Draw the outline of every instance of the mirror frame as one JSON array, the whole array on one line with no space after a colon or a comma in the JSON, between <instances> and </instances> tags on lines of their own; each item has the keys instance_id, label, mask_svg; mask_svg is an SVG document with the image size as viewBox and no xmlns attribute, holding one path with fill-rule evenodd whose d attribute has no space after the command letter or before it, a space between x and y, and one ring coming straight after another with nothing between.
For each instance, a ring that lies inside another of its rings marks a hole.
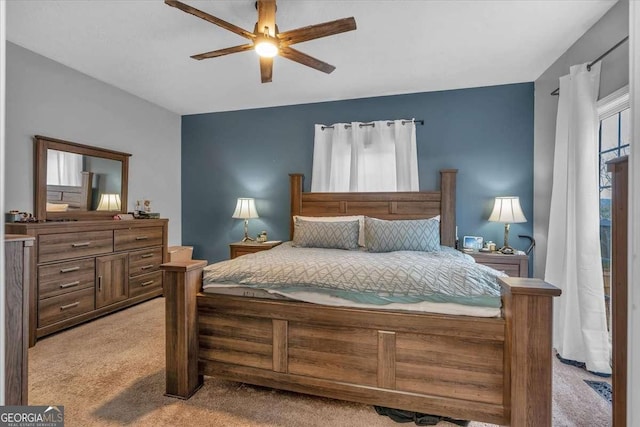
<instances>
[{"instance_id":1,"label":"mirror frame","mask_svg":"<svg viewBox=\"0 0 640 427\"><path fill-rule=\"evenodd\" d=\"M121 208L119 213L127 213L128 185L128 167L130 154L71 142L44 136L35 135L35 161L34 202L35 210L34 215L38 221L52 221L102 219L112 219L115 212L91 211L56 212L47 212L46 208L47 198L47 150L49 149L114 160L121 162Z\"/></svg>"}]
</instances>

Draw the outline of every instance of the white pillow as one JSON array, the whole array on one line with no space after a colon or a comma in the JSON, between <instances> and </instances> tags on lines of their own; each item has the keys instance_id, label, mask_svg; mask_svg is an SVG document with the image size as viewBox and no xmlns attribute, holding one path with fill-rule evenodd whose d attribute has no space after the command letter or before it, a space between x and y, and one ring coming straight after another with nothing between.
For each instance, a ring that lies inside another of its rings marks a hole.
<instances>
[{"instance_id":1,"label":"white pillow","mask_svg":"<svg viewBox=\"0 0 640 427\"><path fill-rule=\"evenodd\" d=\"M359 220L359 225L358 244L361 248L365 246L365 235L364 228L365 224L364 215L346 216L322 216L318 217L304 216L293 215L294 224L297 218L305 221L328 222L341 222Z\"/></svg>"}]
</instances>

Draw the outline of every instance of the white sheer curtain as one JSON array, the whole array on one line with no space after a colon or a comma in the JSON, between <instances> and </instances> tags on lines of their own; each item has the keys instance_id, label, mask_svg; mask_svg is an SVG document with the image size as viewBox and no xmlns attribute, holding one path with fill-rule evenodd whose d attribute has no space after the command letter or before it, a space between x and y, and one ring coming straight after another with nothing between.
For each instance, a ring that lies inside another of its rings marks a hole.
<instances>
[{"instance_id":1,"label":"white sheer curtain","mask_svg":"<svg viewBox=\"0 0 640 427\"><path fill-rule=\"evenodd\" d=\"M82 159L82 155L73 153L59 151L51 149L47 151L47 184L52 185L59 185L78 186L82 184L81 177L81 173L83 169Z\"/></svg>"},{"instance_id":2,"label":"white sheer curtain","mask_svg":"<svg viewBox=\"0 0 640 427\"><path fill-rule=\"evenodd\" d=\"M355 192L378 191L419 191L415 124L412 120L374 121L373 126L358 122L333 124L332 128L321 125L315 125L314 151L311 192Z\"/></svg>"},{"instance_id":3,"label":"white sheer curtain","mask_svg":"<svg viewBox=\"0 0 640 427\"><path fill-rule=\"evenodd\" d=\"M599 217L598 118L596 104L599 90L600 68L599 62L588 71L585 64L570 67L570 74L560 79L560 96L558 108L552 192L545 280L562 289L562 295L554 303L554 325L553 344L561 357L584 363L589 371L610 374L610 350L606 320L599 234Z\"/></svg>"}]
</instances>

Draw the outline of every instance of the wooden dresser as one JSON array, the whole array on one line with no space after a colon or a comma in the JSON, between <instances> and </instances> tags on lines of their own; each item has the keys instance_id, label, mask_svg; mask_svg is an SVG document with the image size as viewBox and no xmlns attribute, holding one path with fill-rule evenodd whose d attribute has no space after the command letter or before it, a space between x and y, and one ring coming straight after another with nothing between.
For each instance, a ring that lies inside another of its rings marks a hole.
<instances>
[{"instance_id":1,"label":"wooden dresser","mask_svg":"<svg viewBox=\"0 0 640 427\"><path fill-rule=\"evenodd\" d=\"M163 294L163 272L158 267L168 260L167 249L168 219L122 220L109 219L54 222L6 224L6 233L25 234L35 237L34 254L31 271L31 286L29 300L29 344L34 345L37 339L61 330Z\"/></svg>"},{"instance_id":2,"label":"wooden dresser","mask_svg":"<svg viewBox=\"0 0 640 427\"><path fill-rule=\"evenodd\" d=\"M28 405L28 388L27 384L28 374L27 366L28 358L28 310L29 294L30 290L29 281L31 276L30 271L34 238L30 236L18 235L5 235L5 337L7 345L5 347L5 365L2 372L5 379L5 405Z\"/></svg>"}]
</instances>

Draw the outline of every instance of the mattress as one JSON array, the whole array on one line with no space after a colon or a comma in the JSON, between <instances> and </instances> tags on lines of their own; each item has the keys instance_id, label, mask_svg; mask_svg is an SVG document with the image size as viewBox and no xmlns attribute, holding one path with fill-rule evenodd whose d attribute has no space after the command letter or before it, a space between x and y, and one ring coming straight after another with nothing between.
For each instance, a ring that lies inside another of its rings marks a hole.
<instances>
[{"instance_id":1,"label":"mattress","mask_svg":"<svg viewBox=\"0 0 640 427\"><path fill-rule=\"evenodd\" d=\"M266 298L286 298L318 304L394 310L403 310L489 317L500 315L500 286L496 279L505 274L476 263L473 258L447 247L435 252L401 251L385 253L371 253L360 250L349 251L333 249L297 248L287 241L276 248L206 266L203 278L203 291L211 293L221 293Z\"/></svg>"}]
</instances>

